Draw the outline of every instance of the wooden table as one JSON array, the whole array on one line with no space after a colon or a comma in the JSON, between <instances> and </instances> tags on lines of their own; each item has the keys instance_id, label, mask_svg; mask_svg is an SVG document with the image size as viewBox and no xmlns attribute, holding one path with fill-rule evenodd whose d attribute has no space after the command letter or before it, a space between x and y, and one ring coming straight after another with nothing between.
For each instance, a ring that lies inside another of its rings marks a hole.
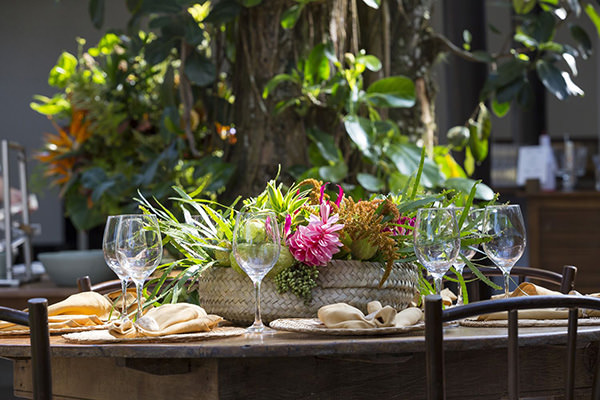
<instances>
[{"instance_id":1,"label":"wooden table","mask_svg":"<svg viewBox=\"0 0 600 400\"><path fill-rule=\"evenodd\" d=\"M279 332L264 337L253 335L191 343L169 344L130 344L84 345L67 344L60 336L51 338L54 390L56 399L313 399L422 399L426 397L425 380L424 337L419 333L411 335L381 337L338 337ZM445 331L447 390L449 399L495 399L506 393L506 330L501 328L447 327ZM521 328L521 395L542 396L562 392L565 352L566 328ZM600 338L600 327L579 327L576 384L578 398L589 398ZM30 396L30 352L27 338L5 338L0 338L0 357L13 359L15 367L15 391L17 395Z\"/></svg>"}]
</instances>

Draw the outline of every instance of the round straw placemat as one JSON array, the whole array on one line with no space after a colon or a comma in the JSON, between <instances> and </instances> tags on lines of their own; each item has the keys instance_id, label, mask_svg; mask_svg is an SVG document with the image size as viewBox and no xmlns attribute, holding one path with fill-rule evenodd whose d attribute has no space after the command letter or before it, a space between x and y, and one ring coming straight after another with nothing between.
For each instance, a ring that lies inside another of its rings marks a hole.
<instances>
[{"instance_id":1,"label":"round straw placemat","mask_svg":"<svg viewBox=\"0 0 600 400\"><path fill-rule=\"evenodd\" d=\"M568 326L568 319L518 319L518 327L559 327ZM508 326L508 320L496 320L482 321L468 318L459 321L459 325L467 327L487 327L491 328L506 327ZM578 326L593 326L600 325L600 318L578 318Z\"/></svg>"},{"instance_id":2,"label":"round straw placemat","mask_svg":"<svg viewBox=\"0 0 600 400\"><path fill-rule=\"evenodd\" d=\"M423 321L415 325L404 327L386 327L367 329L333 329L327 328L318 318L286 318L272 321L269 325L273 329L285 331L314 334L342 336L346 335L351 336L368 336L383 335L400 334L424 329Z\"/></svg>"},{"instance_id":3,"label":"round straw placemat","mask_svg":"<svg viewBox=\"0 0 600 400\"><path fill-rule=\"evenodd\" d=\"M108 325L94 325L90 326L73 327L55 328L49 328L49 334L51 335L72 333L89 331L96 330L103 330L107 329ZM0 331L0 336L10 336L29 335L29 327L24 327L23 329L19 329L5 330Z\"/></svg>"},{"instance_id":4,"label":"round straw placemat","mask_svg":"<svg viewBox=\"0 0 600 400\"><path fill-rule=\"evenodd\" d=\"M246 329L237 327L218 327L210 331L204 332L178 334L156 337L117 338L113 336L106 330L100 330L66 334L62 336L68 343L89 344L126 343L160 343L183 342L191 342L237 336L246 333Z\"/></svg>"}]
</instances>

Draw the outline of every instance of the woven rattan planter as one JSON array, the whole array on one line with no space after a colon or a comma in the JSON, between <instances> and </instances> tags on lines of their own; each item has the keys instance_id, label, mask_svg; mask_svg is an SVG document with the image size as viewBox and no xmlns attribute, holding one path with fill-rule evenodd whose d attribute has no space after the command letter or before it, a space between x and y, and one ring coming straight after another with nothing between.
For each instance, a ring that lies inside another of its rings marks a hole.
<instances>
[{"instance_id":1,"label":"woven rattan planter","mask_svg":"<svg viewBox=\"0 0 600 400\"><path fill-rule=\"evenodd\" d=\"M409 263L399 263L395 265L388 279L380 289L378 285L384 270L384 265L380 263L356 261L334 260L325 267L319 268L318 286L313 289L313 300L309 305L305 305L302 300L292 293L278 294L273 280L265 279L261 286L261 308L263 321L268 322L280 318L294 317L305 318L316 317L318 309L323 305L341 302L349 303L365 312L367 303L377 299L384 305L390 305L399 310L408 307L418 294L418 270L416 265ZM247 324L252 323L254 316L254 298L253 285L248 277L240 274L230 268L211 268L203 273L199 280L199 302L208 312L219 315L233 322Z\"/></svg>"}]
</instances>

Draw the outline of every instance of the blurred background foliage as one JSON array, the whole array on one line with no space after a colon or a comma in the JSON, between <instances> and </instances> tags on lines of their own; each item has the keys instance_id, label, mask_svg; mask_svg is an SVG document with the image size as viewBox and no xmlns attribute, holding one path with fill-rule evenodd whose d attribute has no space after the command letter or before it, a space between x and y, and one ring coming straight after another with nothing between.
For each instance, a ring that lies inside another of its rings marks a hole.
<instances>
[{"instance_id":1,"label":"blurred background foliage","mask_svg":"<svg viewBox=\"0 0 600 400\"><path fill-rule=\"evenodd\" d=\"M260 192L281 166L280 179L287 183L307 177L340 184L356 198L366 198L371 192L396 192L405 188L418 168L422 147L426 147L427 158L421 179L422 186L433 191L448 187L469 193L478 164L488 156L488 143L492 130L491 113L501 117L513 107L527 107L533 100L536 80L558 99L583 95L583 90L576 85L577 62L592 53L590 35L581 25L581 19L589 19L600 33L599 5L583 0L500 0L499 6L512 8L512 31L502 32L490 25L490 32L507 37L501 49L473 49L471 32L464 30L462 43L454 43L432 28L433 0L218 0L200 2L181 0L125 0L131 16L126 31L117 31L103 27L105 0L89 0L89 14L94 26L107 31L101 42L91 48L80 38L78 54L63 53L50 73L49 83L59 91L52 97L37 96L31 108L52 118L56 132L47 135L46 148L38 155L48 174L61 189L68 215L79 230L102 224L107 214L119 213L135 205L130 200L139 188L143 195L165 201L173 183L212 199L231 200L238 195L251 196ZM469 118L446 132L439 132L435 124L435 65L450 54L488 66L487 78ZM482 184L477 197L489 200L494 193ZM569 31L568 43L557 40L559 30Z\"/></svg>"}]
</instances>

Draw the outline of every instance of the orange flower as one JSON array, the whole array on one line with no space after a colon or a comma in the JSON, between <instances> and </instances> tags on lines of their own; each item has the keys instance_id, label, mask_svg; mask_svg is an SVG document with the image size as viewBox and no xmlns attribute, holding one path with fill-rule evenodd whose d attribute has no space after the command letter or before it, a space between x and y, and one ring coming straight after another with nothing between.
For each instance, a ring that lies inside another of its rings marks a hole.
<instances>
[{"instance_id":1,"label":"orange flower","mask_svg":"<svg viewBox=\"0 0 600 400\"><path fill-rule=\"evenodd\" d=\"M44 135L46 139L45 150L35 155L35 158L48 165L44 174L44 176L53 177L52 185L63 186L72 178L74 168L78 160L77 150L89 139L92 133L88 130L90 122L85 120L86 111L72 109L71 122L68 128L68 132L57 124L50 118L58 133L58 134L47 133Z\"/></svg>"}]
</instances>

